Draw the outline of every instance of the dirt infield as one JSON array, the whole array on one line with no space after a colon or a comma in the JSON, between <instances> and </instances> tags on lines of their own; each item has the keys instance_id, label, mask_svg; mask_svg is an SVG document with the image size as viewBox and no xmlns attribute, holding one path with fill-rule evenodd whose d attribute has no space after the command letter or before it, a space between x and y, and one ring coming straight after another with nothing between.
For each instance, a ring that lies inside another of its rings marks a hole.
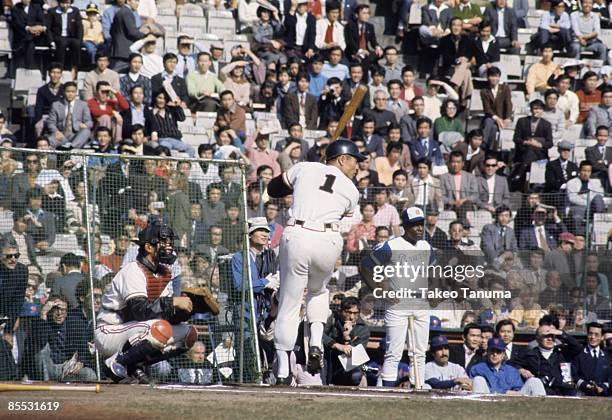
<instances>
[{"instance_id":1,"label":"dirt infield","mask_svg":"<svg viewBox=\"0 0 612 420\"><path fill-rule=\"evenodd\" d=\"M554 419L599 418L612 411L612 399L601 398L597 399L536 398L514 397L481 398L433 393L383 392L375 389L349 390L330 388L299 389L258 387L176 387L125 385L103 385L101 393L83 392L0 392L0 418L52 418L73 419L242 419L361 419L366 418L383 420L418 416L418 420L447 418L460 419L490 419L494 416L501 419ZM56 411L15 410L16 402L46 402L59 402L62 407ZM9 403L13 403L13 410L9 410Z\"/></svg>"}]
</instances>

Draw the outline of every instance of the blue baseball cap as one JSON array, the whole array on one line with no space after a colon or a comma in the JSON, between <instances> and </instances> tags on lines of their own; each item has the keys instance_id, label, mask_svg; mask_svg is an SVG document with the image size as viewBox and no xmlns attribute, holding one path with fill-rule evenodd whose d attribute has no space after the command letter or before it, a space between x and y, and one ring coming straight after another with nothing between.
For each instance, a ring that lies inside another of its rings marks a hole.
<instances>
[{"instance_id":1,"label":"blue baseball cap","mask_svg":"<svg viewBox=\"0 0 612 420\"><path fill-rule=\"evenodd\" d=\"M432 350L436 349L440 347L448 347L449 345L447 337L443 335L439 335L432 338L430 346Z\"/></svg>"},{"instance_id":2,"label":"blue baseball cap","mask_svg":"<svg viewBox=\"0 0 612 420\"><path fill-rule=\"evenodd\" d=\"M504 342L501 338L497 337L494 337L488 340L488 349L494 349L502 351L505 351L506 347Z\"/></svg>"},{"instance_id":3,"label":"blue baseball cap","mask_svg":"<svg viewBox=\"0 0 612 420\"><path fill-rule=\"evenodd\" d=\"M424 222L425 218L422 209L418 207L411 207L403 210L401 216L401 220L403 225L408 225L417 223Z\"/></svg>"}]
</instances>

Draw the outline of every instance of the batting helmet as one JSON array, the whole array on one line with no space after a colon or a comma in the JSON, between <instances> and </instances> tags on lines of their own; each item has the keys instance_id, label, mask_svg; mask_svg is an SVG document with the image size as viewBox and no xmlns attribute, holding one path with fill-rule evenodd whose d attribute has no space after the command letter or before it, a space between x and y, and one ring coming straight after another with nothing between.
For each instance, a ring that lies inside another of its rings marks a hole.
<instances>
[{"instance_id":1,"label":"batting helmet","mask_svg":"<svg viewBox=\"0 0 612 420\"><path fill-rule=\"evenodd\" d=\"M344 140L336 140L328 145L325 152L326 156L326 161L330 161L332 159L341 155L348 155L352 156L356 158L358 162L364 161L367 157L359 152L358 148L352 141Z\"/></svg>"}]
</instances>

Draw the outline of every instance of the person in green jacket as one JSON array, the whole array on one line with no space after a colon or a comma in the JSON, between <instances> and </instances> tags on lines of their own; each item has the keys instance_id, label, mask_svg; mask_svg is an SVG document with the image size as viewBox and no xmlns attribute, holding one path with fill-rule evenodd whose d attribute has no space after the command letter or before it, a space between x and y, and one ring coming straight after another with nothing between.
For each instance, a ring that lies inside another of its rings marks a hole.
<instances>
[{"instance_id":1,"label":"person in green jacket","mask_svg":"<svg viewBox=\"0 0 612 420\"><path fill-rule=\"evenodd\" d=\"M441 111L441 117L437 118L434 123L434 139L437 141L441 133L450 131L460 133L463 137L464 133L464 125L458 116L458 110L459 106L457 101L452 99L448 99L442 104Z\"/></svg>"},{"instance_id":2,"label":"person in green jacket","mask_svg":"<svg viewBox=\"0 0 612 420\"><path fill-rule=\"evenodd\" d=\"M478 31L478 25L482 22L483 18L481 10L478 4L471 3L471 0L460 0L459 4L453 8L453 17L462 19L463 23L463 30L470 33Z\"/></svg>"}]
</instances>

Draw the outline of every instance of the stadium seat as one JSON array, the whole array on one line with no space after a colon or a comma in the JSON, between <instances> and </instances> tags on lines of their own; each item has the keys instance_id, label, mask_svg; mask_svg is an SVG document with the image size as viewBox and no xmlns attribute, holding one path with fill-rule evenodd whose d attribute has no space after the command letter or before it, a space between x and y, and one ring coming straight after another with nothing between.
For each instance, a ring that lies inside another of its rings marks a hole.
<instances>
[{"instance_id":1,"label":"stadium seat","mask_svg":"<svg viewBox=\"0 0 612 420\"><path fill-rule=\"evenodd\" d=\"M216 12L209 11L208 26L207 32L216 34L223 39L229 39L236 34L236 23L231 13L232 12L224 12L214 11Z\"/></svg>"},{"instance_id":2,"label":"stadium seat","mask_svg":"<svg viewBox=\"0 0 612 420\"><path fill-rule=\"evenodd\" d=\"M519 116L528 115L528 105L525 97L525 93L521 91L515 91L517 90L511 92L511 97L512 105L515 117Z\"/></svg>"},{"instance_id":3,"label":"stadium seat","mask_svg":"<svg viewBox=\"0 0 612 420\"><path fill-rule=\"evenodd\" d=\"M38 256L37 259L38 265L41 267L43 275L47 276L46 275L50 273L58 270L60 259L62 257L46 255Z\"/></svg>"},{"instance_id":4,"label":"stadium seat","mask_svg":"<svg viewBox=\"0 0 612 420\"><path fill-rule=\"evenodd\" d=\"M41 77L41 72L38 70L30 70L22 68L18 68L16 71L15 81L14 82L13 91L14 95L27 93L30 88L37 88L45 84Z\"/></svg>"},{"instance_id":5,"label":"stadium seat","mask_svg":"<svg viewBox=\"0 0 612 420\"><path fill-rule=\"evenodd\" d=\"M13 228L13 212L9 210L0 210L0 234L2 234L10 232Z\"/></svg>"},{"instance_id":6,"label":"stadium seat","mask_svg":"<svg viewBox=\"0 0 612 420\"><path fill-rule=\"evenodd\" d=\"M69 252L74 252L80 248L76 235L72 234L57 234L55 241L51 247L50 246L49 252L52 254L61 256L62 255Z\"/></svg>"},{"instance_id":7,"label":"stadium seat","mask_svg":"<svg viewBox=\"0 0 612 420\"><path fill-rule=\"evenodd\" d=\"M514 77L520 79L522 78L522 68L520 60L520 56L516 55L502 54L500 57L500 63L508 77Z\"/></svg>"},{"instance_id":8,"label":"stadium seat","mask_svg":"<svg viewBox=\"0 0 612 420\"><path fill-rule=\"evenodd\" d=\"M546 165L548 161L546 160L539 160L541 161L532 162L530 169L529 176L529 184L545 184L545 171Z\"/></svg>"},{"instance_id":9,"label":"stadium seat","mask_svg":"<svg viewBox=\"0 0 612 420\"><path fill-rule=\"evenodd\" d=\"M612 48L612 29L602 29L600 34L600 38L602 41L604 45L608 46L608 48Z\"/></svg>"},{"instance_id":10,"label":"stadium seat","mask_svg":"<svg viewBox=\"0 0 612 420\"><path fill-rule=\"evenodd\" d=\"M483 227L487 224L493 223L493 218L490 212L483 210L479 210L477 211L471 211L466 213L467 220L471 223L473 231L480 233Z\"/></svg>"},{"instance_id":11,"label":"stadium seat","mask_svg":"<svg viewBox=\"0 0 612 420\"><path fill-rule=\"evenodd\" d=\"M470 114L474 115L475 114L483 114L484 112L483 104L482 99L480 94L480 90L476 89L474 89L471 97L470 106Z\"/></svg>"},{"instance_id":12,"label":"stadium seat","mask_svg":"<svg viewBox=\"0 0 612 420\"><path fill-rule=\"evenodd\" d=\"M514 149L515 145L513 139L514 134L514 130L512 129L501 129L500 132L500 138L501 150L504 151L509 151Z\"/></svg>"}]
</instances>

